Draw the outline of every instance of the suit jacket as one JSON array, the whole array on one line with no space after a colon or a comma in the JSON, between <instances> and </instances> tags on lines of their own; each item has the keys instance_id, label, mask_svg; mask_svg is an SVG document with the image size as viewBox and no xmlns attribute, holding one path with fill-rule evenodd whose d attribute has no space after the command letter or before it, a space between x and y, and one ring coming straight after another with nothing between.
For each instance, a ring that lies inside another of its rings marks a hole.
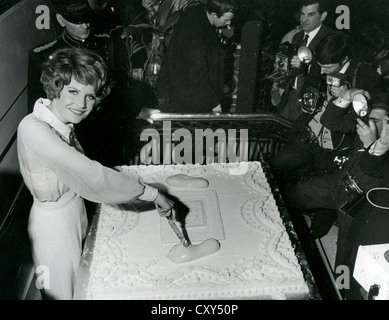
<instances>
[{"instance_id":1,"label":"suit jacket","mask_svg":"<svg viewBox=\"0 0 389 320\"><path fill-rule=\"evenodd\" d=\"M330 28L323 24L322 25L320 29L314 38L313 38L308 46L309 49L314 50L316 50L315 49L322 38L328 34L335 32ZM302 41L304 36L304 32L303 30L294 35L294 36L292 40L292 43L298 46Z\"/></svg>"},{"instance_id":2,"label":"suit jacket","mask_svg":"<svg viewBox=\"0 0 389 320\"><path fill-rule=\"evenodd\" d=\"M382 178L381 185L384 187L389 187L389 151L388 151L382 155L378 156L372 155L370 153L366 152L362 155L360 161L360 165L362 169L365 173L375 177ZM389 199L387 202L389 206Z\"/></svg>"},{"instance_id":3,"label":"suit jacket","mask_svg":"<svg viewBox=\"0 0 389 320\"><path fill-rule=\"evenodd\" d=\"M327 35L333 33L334 31L330 28L323 24L322 25L320 29L316 35L311 41L308 46L309 49L313 52L314 52L321 39ZM316 61L315 57L314 57L311 63L311 65L310 74L316 76L320 76L320 68ZM303 39L304 35L304 31L302 30L294 36L292 40L292 44L299 46L301 43Z\"/></svg>"},{"instance_id":4,"label":"suit jacket","mask_svg":"<svg viewBox=\"0 0 389 320\"><path fill-rule=\"evenodd\" d=\"M296 78L294 78L288 82L287 86L282 98L279 109L279 113L283 116L293 121L295 121L302 113L301 108L298 102L298 93L293 87L295 83ZM308 46L308 47L313 53L322 38L327 35L334 32L332 29L322 24L322 26L316 35L311 41ZM321 77L321 71L320 67L317 62L314 56L310 64L310 69L309 74L317 77ZM292 45L300 46L304 36L304 31L299 31L292 39ZM304 76L300 75L297 78L297 91L301 88L304 82Z\"/></svg>"},{"instance_id":5,"label":"suit jacket","mask_svg":"<svg viewBox=\"0 0 389 320\"><path fill-rule=\"evenodd\" d=\"M197 5L187 9L176 25L159 74L156 87L159 96L163 98L165 102L159 106L160 110L166 112L201 113L208 113L222 101L225 73L225 50L220 42L215 29L210 23L207 17L205 8L201 5Z\"/></svg>"}]
</instances>

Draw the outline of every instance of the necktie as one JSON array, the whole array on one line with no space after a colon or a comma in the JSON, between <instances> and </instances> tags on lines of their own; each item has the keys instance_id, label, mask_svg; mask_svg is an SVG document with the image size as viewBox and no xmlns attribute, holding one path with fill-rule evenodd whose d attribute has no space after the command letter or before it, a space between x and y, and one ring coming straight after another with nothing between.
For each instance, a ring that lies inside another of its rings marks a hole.
<instances>
[{"instance_id":1,"label":"necktie","mask_svg":"<svg viewBox=\"0 0 389 320\"><path fill-rule=\"evenodd\" d=\"M306 34L303 39L301 43L301 46L305 46L306 48L308 40L309 36L309 34Z\"/></svg>"}]
</instances>

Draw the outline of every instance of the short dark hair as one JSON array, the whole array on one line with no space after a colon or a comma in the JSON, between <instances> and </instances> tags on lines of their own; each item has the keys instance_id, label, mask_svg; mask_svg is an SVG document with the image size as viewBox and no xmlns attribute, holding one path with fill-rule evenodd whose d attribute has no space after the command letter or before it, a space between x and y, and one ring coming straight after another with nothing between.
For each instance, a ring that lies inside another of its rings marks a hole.
<instances>
[{"instance_id":1,"label":"short dark hair","mask_svg":"<svg viewBox=\"0 0 389 320\"><path fill-rule=\"evenodd\" d=\"M343 34L339 32L335 32L327 35L322 38L317 46L315 50L315 56L318 62L323 65L327 64L342 63L345 58L350 56L351 50L347 38Z\"/></svg>"},{"instance_id":2,"label":"short dark hair","mask_svg":"<svg viewBox=\"0 0 389 320\"><path fill-rule=\"evenodd\" d=\"M370 104L372 109L382 109L387 112L386 113L388 116L389 114L389 93L385 92L381 92L374 95L371 98Z\"/></svg>"},{"instance_id":3,"label":"short dark hair","mask_svg":"<svg viewBox=\"0 0 389 320\"><path fill-rule=\"evenodd\" d=\"M320 14L322 14L328 10L328 5L326 1L324 0L302 0L301 4L301 8L304 6L315 5L313 4L318 4L318 9Z\"/></svg>"},{"instance_id":4,"label":"short dark hair","mask_svg":"<svg viewBox=\"0 0 389 320\"><path fill-rule=\"evenodd\" d=\"M106 64L100 56L91 50L80 48L66 48L55 51L48 60L43 63L42 68L41 81L49 99L59 98L61 92L64 86L69 84L73 78L80 83L93 86L95 90L98 103L109 94L111 87L108 77L108 69Z\"/></svg>"},{"instance_id":5,"label":"short dark hair","mask_svg":"<svg viewBox=\"0 0 389 320\"><path fill-rule=\"evenodd\" d=\"M220 17L225 13L229 12L234 13L236 9L236 5L235 0L207 0L206 7L207 12L209 13L213 12L214 13L219 17Z\"/></svg>"}]
</instances>

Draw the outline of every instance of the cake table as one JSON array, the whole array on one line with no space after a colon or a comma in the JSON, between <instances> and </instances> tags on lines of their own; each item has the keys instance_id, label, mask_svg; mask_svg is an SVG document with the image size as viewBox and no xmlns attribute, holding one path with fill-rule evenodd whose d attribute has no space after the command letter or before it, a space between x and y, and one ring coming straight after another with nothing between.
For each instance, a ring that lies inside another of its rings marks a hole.
<instances>
[{"instance_id":1,"label":"cake table","mask_svg":"<svg viewBox=\"0 0 389 320\"><path fill-rule=\"evenodd\" d=\"M180 241L170 227L166 218L160 217L152 203L138 201L117 206L100 204L94 215L85 244L74 298L91 300L130 299L172 300L197 299L319 299L313 280L290 221L285 213L279 209L261 162L242 162L240 163L197 165L123 166L122 170L139 174L145 182L158 188L173 197L177 204L177 225L193 245L213 237L220 242L221 248L216 253L185 263L174 263L167 258L170 249ZM208 185L194 184L171 184L169 178L179 176L206 180Z\"/></svg>"}]
</instances>

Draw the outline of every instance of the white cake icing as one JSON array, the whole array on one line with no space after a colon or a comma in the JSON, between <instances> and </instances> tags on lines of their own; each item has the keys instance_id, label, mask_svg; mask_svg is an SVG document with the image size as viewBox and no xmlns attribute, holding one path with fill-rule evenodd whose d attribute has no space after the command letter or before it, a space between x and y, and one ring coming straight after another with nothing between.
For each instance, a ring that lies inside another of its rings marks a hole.
<instances>
[{"instance_id":1,"label":"white cake icing","mask_svg":"<svg viewBox=\"0 0 389 320\"><path fill-rule=\"evenodd\" d=\"M189 200L195 203L194 208L187 216L185 229L191 242L195 245L208 238L216 238L220 243L221 249L213 254L187 263L175 264L167 259L168 253L179 241L168 224L166 218L161 218L155 209L139 212L136 205L117 206L101 205L92 262L89 268L90 276L86 291L86 299L284 299L289 298L293 299L306 298L309 294L309 290L278 210L269 185L259 162L236 164L141 166L123 167L123 170L133 170L142 176L145 182L156 186L184 202ZM192 196L188 196L188 189L173 187L166 183L166 178L178 174L183 174L193 177L202 177L210 181L206 190L192 190ZM204 192L211 196L206 197Z\"/></svg>"}]
</instances>

